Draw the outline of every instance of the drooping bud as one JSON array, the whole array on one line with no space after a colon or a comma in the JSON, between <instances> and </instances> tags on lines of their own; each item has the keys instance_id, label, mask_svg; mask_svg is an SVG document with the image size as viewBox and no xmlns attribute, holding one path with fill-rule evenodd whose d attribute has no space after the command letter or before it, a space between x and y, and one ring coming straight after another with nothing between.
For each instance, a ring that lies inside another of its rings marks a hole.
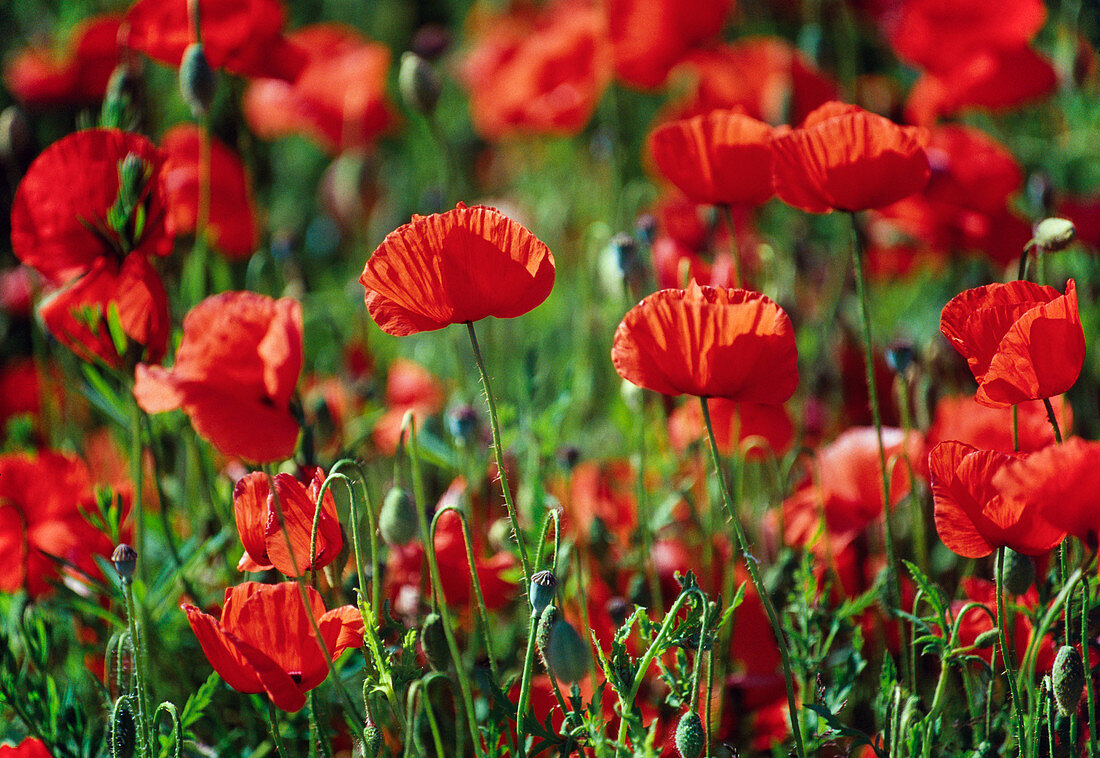
<instances>
[{"instance_id":1,"label":"drooping bud","mask_svg":"<svg viewBox=\"0 0 1100 758\"><path fill-rule=\"evenodd\" d=\"M675 737L675 744L682 758L698 758L703 753L705 736L702 722L698 714L694 712L688 712L683 715L677 726Z\"/></svg>"},{"instance_id":2,"label":"drooping bud","mask_svg":"<svg viewBox=\"0 0 1100 758\"><path fill-rule=\"evenodd\" d=\"M1084 688L1085 680L1085 673L1081 655L1075 647L1066 645L1061 647L1057 655L1052 669L1053 689L1056 703L1059 711L1062 715L1069 716L1076 713Z\"/></svg>"},{"instance_id":3,"label":"drooping bud","mask_svg":"<svg viewBox=\"0 0 1100 758\"><path fill-rule=\"evenodd\" d=\"M1067 219L1054 217L1045 219L1037 224L1034 231L1034 242L1047 251L1057 251L1065 249L1076 239L1076 230L1073 222Z\"/></svg>"},{"instance_id":4,"label":"drooping bud","mask_svg":"<svg viewBox=\"0 0 1100 758\"><path fill-rule=\"evenodd\" d=\"M991 647L998 641L1000 632L999 627L995 627L979 634L974 641L974 647L981 649L986 649Z\"/></svg>"},{"instance_id":5,"label":"drooping bud","mask_svg":"<svg viewBox=\"0 0 1100 758\"><path fill-rule=\"evenodd\" d=\"M185 50L181 61L179 73L180 89L183 98L190 108L194 118L200 119L208 113L216 91L216 75L210 66L201 43L192 43Z\"/></svg>"},{"instance_id":6,"label":"drooping bud","mask_svg":"<svg viewBox=\"0 0 1100 758\"><path fill-rule=\"evenodd\" d=\"M400 487L393 487L387 494L379 515L379 530L384 540L388 545L395 546L407 544L417 536L418 528L418 521L414 503L407 491Z\"/></svg>"},{"instance_id":7,"label":"drooping bud","mask_svg":"<svg viewBox=\"0 0 1100 758\"><path fill-rule=\"evenodd\" d=\"M552 605L547 605L542 611L538 618L536 629L536 643L537 649L544 666L548 668L549 664L547 662L546 655L550 642L550 638L551 632L558 618L558 614L556 606Z\"/></svg>"},{"instance_id":8,"label":"drooping bud","mask_svg":"<svg viewBox=\"0 0 1100 758\"><path fill-rule=\"evenodd\" d=\"M891 344L886 350L885 357L887 364L892 371L897 374L901 374L905 373L916 357L916 352L915 348L911 342L899 340Z\"/></svg>"},{"instance_id":9,"label":"drooping bud","mask_svg":"<svg viewBox=\"0 0 1100 758\"><path fill-rule=\"evenodd\" d=\"M1004 587L1013 595L1024 595L1034 584L1036 576L1034 563L1031 557L1019 553L1006 547L1004 558L1004 574L1003 579Z\"/></svg>"},{"instance_id":10,"label":"drooping bud","mask_svg":"<svg viewBox=\"0 0 1100 758\"><path fill-rule=\"evenodd\" d=\"M442 90L442 82L438 73L430 63L414 52L406 51L401 58L398 79L399 89L404 100L409 107L426 116L430 116L434 111Z\"/></svg>"},{"instance_id":11,"label":"drooping bud","mask_svg":"<svg viewBox=\"0 0 1100 758\"><path fill-rule=\"evenodd\" d=\"M550 629L548 642L545 653L547 667L558 680L567 683L579 682L587 672L591 659L591 650L589 645L569 622L560 617Z\"/></svg>"},{"instance_id":12,"label":"drooping bud","mask_svg":"<svg viewBox=\"0 0 1100 758\"><path fill-rule=\"evenodd\" d=\"M109 734L110 752L111 758L133 758L136 744L136 732L134 718L126 697L119 697L113 710Z\"/></svg>"},{"instance_id":13,"label":"drooping bud","mask_svg":"<svg viewBox=\"0 0 1100 758\"><path fill-rule=\"evenodd\" d=\"M451 658L441 615L432 611L425 619L421 629L421 647L429 663L434 670L442 672L446 671Z\"/></svg>"},{"instance_id":14,"label":"drooping bud","mask_svg":"<svg viewBox=\"0 0 1100 758\"><path fill-rule=\"evenodd\" d=\"M111 558L116 570L123 582L127 584L131 582L136 567L137 553L134 548L127 544L123 543L114 548Z\"/></svg>"},{"instance_id":15,"label":"drooping bud","mask_svg":"<svg viewBox=\"0 0 1100 758\"><path fill-rule=\"evenodd\" d=\"M551 570L542 570L534 574L531 578L529 590L529 597L532 608L532 615L541 614L546 607L553 601L557 584L557 578Z\"/></svg>"},{"instance_id":16,"label":"drooping bud","mask_svg":"<svg viewBox=\"0 0 1100 758\"><path fill-rule=\"evenodd\" d=\"M446 414L446 421L448 429L457 442L461 445L465 445L472 437L477 429L478 419L477 411L470 404L464 404L454 408Z\"/></svg>"},{"instance_id":17,"label":"drooping bud","mask_svg":"<svg viewBox=\"0 0 1100 758\"><path fill-rule=\"evenodd\" d=\"M355 755L364 758L376 758L381 754L382 740L382 736L371 715L368 709L366 716L366 722L363 731L362 740L356 746L358 749L354 751Z\"/></svg>"}]
</instances>

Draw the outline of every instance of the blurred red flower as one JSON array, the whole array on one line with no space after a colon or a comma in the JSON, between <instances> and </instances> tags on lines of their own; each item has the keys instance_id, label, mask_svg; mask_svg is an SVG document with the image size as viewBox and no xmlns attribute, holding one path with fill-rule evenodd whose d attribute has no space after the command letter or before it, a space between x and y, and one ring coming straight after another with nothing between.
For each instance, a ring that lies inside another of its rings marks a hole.
<instances>
[{"instance_id":1,"label":"blurred red flower","mask_svg":"<svg viewBox=\"0 0 1100 758\"><path fill-rule=\"evenodd\" d=\"M332 492L325 492L324 502L318 507L318 497L325 478L321 469L314 469L307 486L288 473L275 474L273 493L269 474L254 472L238 480L234 488L233 501L235 522L246 552L238 562L238 569L245 571L263 571L273 567L289 577L299 577L308 570L322 568L335 560L343 547L343 538ZM320 506L320 513L314 554L310 553L314 516Z\"/></svg>"},{"instance_id":2,"label":"blurred red flower","mask_svg":"<svg viewBox=\"0 0 1100 758\"><path fill-rule=\"evenodd\" d=\"M16 415L24 414L38 416L41 406L41 395L39 373L34 360L28 357L17 357L0 363L0 429L5 428L9 420Z\"/></svg>"},{"instance_id":3,"label":"blurred red flower","mask_svg":"<svg viewBox=\"0 0 1100 758\"><path fill-rule=\"evenodd\" d=\"M990 616L997 617L996 587L994 582L976 577L968 577L961 580L960 584L965 596L951 604L952 617L958 614L971 601L979 602L989 610L988 614L972 608L959 623L959 645L972 646L981 634L994 628L994 624ZM1018 612L1012 615L1011 642L1017 651L1026 651L1029 647L1034 631L1030 613ZM1055 651L1052 635L1045 635L1039 643L1035 656L1035 671L1046 672L1050 670L1055 658ZM1035 609L1039 604L1037 591L1033 588L1017 599L1023 609ZM998 646L973 651L992 665L993 657Z\"/></svg>"},{"instance_id":4,"label":"blurred red flower","mask_svg":"<svg viewBox=\"0 0 1100 758\"><path fill-rule=\"evenodd\" d=\"M561 492L560 497L565 513L563 529L573 534L581 545L589 545L594 523L598 519L622 548L629 545L631 536L637 527L637 510L636 497L637 475L629 460L594 461L581 461L570 473L567 490Z\"/></svg>"},{"instance_id":5,"label":"blurred red flower","mask_svg":"<svg viewBox=\"0 0 1100 758\"><path fill-rule=\"evenodd\" d=\"M309 604L307 609L296 581L273 585L248 582L227 589L220 621L189 604L181 606L209 662L231 688L243 693L266 693L276 707L293 712L303 708L306 693L321 684L329 674L329 664L314 633L311 617L316 623L330 660L335 661L347 648L362 646L364 628L362 616L355 607L347 605L326 612L321 595L312 587L305 588Z\"/></svg>"},{"instance_id":6,"label":"blurred red flower","mask_svg":"<svg viewBox=\"0 0 1100 758\"><path fill-rule=\"evenodd\" d=\"M794 434L794 428L786 408L780 404L738 403L715 397L708 403L719 451L724 455L742 451L746 442L764 443L765 449L755 446L745 453L749 459L761 459L768 455L768 451L777 457L784 455L790 448ZM696 403L690 402L677 407L669 417L669 442L673 449L682 453L691 443L705 439L706 433L703 423L701 407Z\"/></svg>"},{"instance_id":7,"label":"blurred red flower","mask_svg":"<svg viewBox=\"0 0 1100 758\"><path fill-rule=\"evenodd\" d=\"M773 195L772 174L771 128L765 123L736 112L728 111L713 111L707 114L661 124L651 132L648 139L648 149L662 174L693 201L718 205L760 205Z\"/></svg>"},{"instance_id":8,"label":"blurred red flower","mask_svg":"<svg viewBox=\"0 0 1100 758\"><path fill-rule=\"evenodd\" d=\"M937 531L944 544L958 555L969 558L985 557L1001 546L1028 555L1040 555L1059 545L1066 533L1054 528L1041 519L1037 508L1026 503L1005 497L994 486L994 478L1009 462L1022 459L1019 455L978 449L961 442L949 441L938 444L929 454L929 466Z\"/></svg>"},{"instance_id":9,"label":"blurred red flower","mask_svg":"<svg viewBox=\"0 0 1100 758\"><path fill-rule=\"evenodd\" d=\"M419 429L427 418L437 413L443 408L446 397L445 388L427 369L407 359L398 358L388 367L385 397L387 409L375 424L371 435L375 445L384 455L391 456L396 452L405 413L411 411Z\"/></svg>"},{"instance_id":10,"label":"blurred red flower","mask_svg":"<svg viewBox=\"0 0 1100 758\"><path fill-rule=\"evenodd\" d=\"M20 51L4 68L4 83L17 99L29 106L43 107L72 104L79 105L95 102L103 97L112 73L119 61L120 53L118 41L122 17L117 15L99 15L83 21L72 30L64 53L58 56L51 47L35 47Z\"/></svg>"},{"instance_id":11,"label":"blurred red flower","mask_svg":"<svg viewBox=\"0 0 1100 758\"><path fill-rule=\"evenodd\" d=\"M211 137L210 191L208 224L206 234L209 244L230 259L239 260L249 258L259 243L259 233L250 180L241 159L228 147L218 140ZM193 234L196 230L200 198L200 158L202 134L200 127L190 124L174 126L161 138L161 148L166 154L163 175L168 230L175 235Z\"/></svg>"},{"instance_id":12,"label":"blurred red flower","mask_svg":"<svg viewBox=\"0 0 1100 758\"><path fill-rule=\"evenodd\" d=\"M142 408L150 414L181 408L188 414L197 432L224 454L262 463L279 460L292 456L300 429L288 406L304 362L301 305L288 297L277 300L251 292L227 292L207 298L190 311L183 321L183 338L171 371L155 365L138 364L133 392Z\"/></svg>"},{"instance_id":13,"label":"blurred red flower","mask_svg":"<svg viewBox=\"0 0 1100 758\"><path fill-rule=\"evenodd\" d=\"M719 36L734 7L734 0L714 0L710 2L685 4L676 0L610 0L607 9L610 40L612 45L615 75L626 84L643 89L657 88L664 84L670 71L692 48Z\"/></svg>"},{"instance_id":14,"label":"blurred red flower","mask_svg":"<svg viewBox=\"0 0 1100 758\"><path fill-rule=\"evenodd\" d=\"M370 315L383 331L399 337L489 317L512 318L525 314L544 301L553 287L556 263L548 248L527 229L495 209L484 206L467 207L461 202L455 210L427 216L414 215L411 222L390 233L369 259L359 280L366 289L365 301Z\"/></svg>"},{"instance_id":15,"label":"blurred red flower","mask_svg":"<svg viewBox=\"0 0 1100 758\"><path fill-rule=\"evenodd\" d=\"M380 43L369 41L353 29L336 24L315 24L295 31L287 38L306 53L307 60L300 75L290 83L276 77L256 79L245 92L242 108L249 126L262 138L271 139L293 134L302 134L316 141L332 153L350 148L367 145L395 125L397 116L386 94L391 55L388 48Z\"/></svg>"},{"instance_id":16,"label":"blurred red flower","mask_svg":"<svg viewBox=\"0 0 1100 758\"><path fill-rule=\"evenodd\" d=\"M91 575L100 575L93 555L108 556L113 547L107 537L92 526L84 517L84 510L93 508L93 481L87 466L81 459L49 450L34 454L21 453L0 455L0 591L12 594L23 588L32 599L50 590L50 582L59 578L58 565L50 556L61 559Z\"/></svg>"},{"instance_id":17,"label":"blurred red flower","mask_svg":"<svg viewBox=\"0 0 1100 758\"><path fill-rule=\"evenodd\" d=\"M52 758L48 749L44 743L37 739L28 737L15 746L7 745L0 746L0 758Z\"/></svg>"},{"instance_id":18,"label":"blurred red flower","mask_svg":"<svg viewBox=\"0 0 1100 758\"><path fill-rule=\"evenodd\" d=\"M941 315L941 331L967 362L979 386L976 397L977 402L994 408L1010 406L1028 400L1047 398L1063 393L1074 384L1082 368L1085 354L1085 341L1078 308L1075 282L1069 279L1064 296L1053 288L1024 281L988 285L962 292L945 305Z\"/></svg>"},{"instance_id":19,"label":"blurred red flower","mask_svg":"<svg viewBox=\"0 0 1100 758\"><path fill-rule=\"evenodd\" d=\"M620 376L638 386L669 395L687 394L757 403L783 403L792 395L798 384L797 351L791 322L784 310L764 295L744 290L701 287L693 281L686 290L662 290L644 299L626 314L615 333L611 358Z\"/></svg>"},{"instance_id":20,"label":"blurred red flower","mask_svg":"<svg viewBox=\"0 0 1100 758\"><path fill-rule=\"evenodd\" d=\"M981 449L1010 453L1014 451L1013 432L1013 413L1011 408L992 408L978 403L972 395L943 397L937 403L931 428L927 434L930 447L945 441L954 440ZM1017 405L1019 452L1027 453L1036 451L1056 441L1042 401L1024 401ZM1062 395L1050 398L1063 435L1072 428L1073 416L1072 408Z\"/></svg>"},{"instance_id":21,"label":"blurred red flower","mask_svg":"<svg viewBox=\"0 0 1100 758\"><path fill-rule=\"evenodd\" d=\"M198 0L204 50L208 63L214 68L223 68L230 72L248 77L271 77L292 80L301 72L306 60L306 52L283 37L282 31L285 23L285 11L279 0ZM196 41L188 9L188 0L138 0L127 12L125 20L130 25L129 46L160 62L178 67L187 46Z\"/></svg>"},{"instance_id":22,"label":"blurred red flower","mask_svg":"<svg viewBox=\"0 0 1100 758\"><path fill-rule=\"evenodd\" d=\"M772 137L775 192L784 202L812 213L826 213L836 209L851 212L883 207L924 189L930 175L929 161L924 149L928 136L924 129L899 126L887 119L851 105L831 101L812 112L798 129L776 132Z\"/></svg>"},{"instance_id":23,"label":"blurred red flower","mask_svg":"<svg viewBox=\"0 0 1100 758\"><path fill-rule=\"evenodd\" d=\"M557 0L538 11L532 6L522 5L507 15L475 17L471 34L475 45L462 63L461 77L470 93L471 116L478 132L487 139L493 140L517 134L577 134L587 123L612 75L612 52L607 36L606 20L600 8L583 0Z\"/></svg>"},{"instance_id":24,"label":"blurred red flower","mask_svg":"<svg viewBox=\"0 0 1100 758\"><path fill-rule=\"evenodd\" d=\"M144 136L113 129L97 129L77 131L52 144L33 162L16 191L12 209L12 249L19 259L39 271L53 284L62 284L89 271L99 259L124 256L132 250L140 253L166 255L171 251L172 239L166 232L162 180L163 153ZM139 199L144 209L140 235L132 219L124 237L108 226L108 216L119 195L120 165L129 156L135 156L144 163L147 174Z\"/></svg>"}]
</instances>

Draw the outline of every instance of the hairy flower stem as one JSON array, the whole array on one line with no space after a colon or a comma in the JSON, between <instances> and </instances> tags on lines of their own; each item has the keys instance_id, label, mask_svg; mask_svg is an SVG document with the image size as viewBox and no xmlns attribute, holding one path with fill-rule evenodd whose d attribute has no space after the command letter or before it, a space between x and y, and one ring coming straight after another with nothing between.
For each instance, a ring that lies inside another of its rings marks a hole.
<instances>
[{"instance_id":1,"label":"hairy flower stem","mask_svg":"<svg viewBox=\"0 0 1100 758\"><path fill-rule=\"evenodd\" d=\"M478 367L490 416L498 474L510 521L517 543L523 572L524 590L528 590L532 571L525 542L507 478L498 416L489 378L478 342L474 325L471 321L466 323L476 363Z\"/></svg>"},{"instance_id":2,"label":"hairy flower stem","mask_svg":"<svg viewBox=\"0 0 1100 758\"><path fill-rule=\"evenodd\" d=\"M1005 556L1005 547L997 549L997 568L995 572L997 609L997 624L999 631L1001 654L1005 669L1013 711L1013 720L1015 727L1020 755L1025 755L1026 747L1022 706L1016 680L1015 669L1008 643L1003 577Z\"/></svg>"},{"instance_id":3,"label":"hairy flower stem","mask_svg":"<svg viewBox=\"0 0 1100 758\"><path fill-rule=\"evenodd\" d=\"M516 717L517 731L517 746L522 755L525 751L524 743L526 738L526 719L529 702L531 681L534 663L537 630L540 614L533 606L529 622L527 646L521 678L521 685ZM550 524L553 522L555 529L555 546L552 558L552 570L555 566L560 543L560 514L555 510L548 513L540 533L535 559L535 566L541 565L542 554Z\"/></svg>"},{"instance_id":4,"label":"hairy flower stem","mask_svg":"<svg viewBox=\"0 0 1100 758\"><path fill-rule=\"evenodd\" d=\"M267 718L275 749L276 754L284 758L291 758L291 754L287 752L282 740L279 729L274 704L268 699Z\"/></svg>"},{"instance_id":5,"label":"hairy flower stem","mask_svg":"<svg viewBox=\"0 0 1100 758\"><path fill-rule=\"evenodd\" d=\"M1092 674L1090 656L1090 640L1088 632L1089 600L1088 581L1082 583L1081 630L1081 637L1082 653L1085 676L1085 691L1087 695L1087 714L1089 729L1089 750L1088 755L1093 756L1100 755L1100 746L1097 739L1097 730L1095 700L1092 683Z\"/></svg>"},{"instance_id":6,"label":"hairy flower stem","mask_svg":"<svg viewBox=\"0 0 1100 758\"><path fill-rule=\"evenodd\" d=\"M135 570L135 580L144 581L146 560L145 519L143 497L144 484L143 479L143 447L141 435L142 410L131 393L131 413L130 420L131 446L129 459L130 469L130 477L133 487L133 497L131 509L134 525L134 548L137 554L137 562Z\"/></svg>"},{"instance_id":7,"label":"hairy flower stem","mask_svg":"<svg viewBox=\"0 0 1100 758\"><path fill-rule=\"evenodd\" d=\"M891 605L891 615L901 606L901 590L893 531L889 512L890 484L883 438L881 416L874 367L870 319L864 268L864 255L855 214L851 212L850 217L855 279L861 326L867 388L877 442L879 462L884 499L883 510L885 533L887 588ZM898 626L902 656L902 680L909 680L912 664L909 658L906 627L899 618Z\"/></svg>"},{"instance_id":8,"label":"hairy flower stem","mask_svg":"<svg viewBox=\"0 0 1100 758\"><path fill-rule=\"evenodd\" d=\"M136 677L137 693L138 725L137 732L140 754L144 758L153 756L151 713L144 655L144 642L140 627L140 622L131 582L123 581L123 587L132 655L132 663Z\"/></svg>"},{"instance_id":9,"label":"hairy flower stem","mask_svg":"<svg viewBox=\"0 0 1100 758\"><path fill-rule=\"evenodd\" d=\"M794 688L794 680L785 636L777 613L762 579L754 557L749 553L748 540L735 508L722 470L707 399L701 396L700 400L704 422L707 430L714 470L719 483L726 509L732 523L737 541L754 586L759 595L775 637L781 655L791 726L799 758L805 758L806 754L802 739Z\"/></svg>"}]
</instances>

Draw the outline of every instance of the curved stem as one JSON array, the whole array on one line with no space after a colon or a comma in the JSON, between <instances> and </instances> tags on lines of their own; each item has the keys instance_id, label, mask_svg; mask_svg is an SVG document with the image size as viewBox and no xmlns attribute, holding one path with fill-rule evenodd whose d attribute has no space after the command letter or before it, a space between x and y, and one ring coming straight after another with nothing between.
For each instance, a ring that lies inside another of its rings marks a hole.
<instances>
[{"instance_id":1,"label":"curved stem","mask_svg":"<svg viewBox=\"0 0 1100 758\"><path fill-rule=\"evenodd\" d=\"M1010 699L1012 700L1013 717L1018 743L1018 749L1023 755L1026 748L1022 709L1010 650L1008 644L1006 629L1007 624L1004 597L1003 577L1005 554L1005 547L1000 547L997 552L997 569L995 573L997 602L997 616L1002 660L1005 667L1005 674L1008 681Z\"/></svg>"},{"instance_id":2,"label":"curved stem","mask_svg":"<svg viewBox=\"0 0 1100 758\"><path fill-rule=\"evenodd\" d=\"M139 747L141 756L152 756L153 752L150 705L148 696L143 638L138 617L138 613L131 582L125 581L123 585L127 614L133 665L137 688L138 728Z\"/></svg>"},{"instance_id":3,"label":"curved stem","mask_svg":"<svg viewBox=\"0 0 1100 758\"><path fill-rule=\"evenodd\" d=\"M523 752L526 733L525 723L529 702L531 678L533 671L537 631L540 615L532 606L529 622L527 645L521 677L520 695L516 714L518 751ZM543 552L549 527L552 521L555 527L555 547L551 566L555 565L560 544L560 512L556 509L549 511L542 527L536 552L535 566L541 565Z\"/></svg>"},{"instance_id":4,"label":"curved stem","mask_svg":"<svg viewBox=\"0 0 1100 758\"><path fill-rule=\"evenodd\" d=\"M805 758L806 754L802 739L794 689L793 675L787 646L778 615L762 579L754 557L749 552L747 538L731 498L727 484L721 470L719 455L708 405L707 398L701 396L700 400L704 422L708 435L713 465L727 511L734 528L736 537L751 579L764 607L781 655L791 725L799 758Z\"/></svg>"},{"instance_id":5,"label":"curved stem","mask_svg":"<svg viewBox=\"0 0 1100 758\"><path fill-rule=\"evenodd\" d=\"M373 509L367 486L367 476L361 464L348 457L335 463L330 470L330 478L344 465L354 466L359 474L359 483L368 521L371 574L371 604L377 622L381 606L381 584L378 580L378 551ZM353 524L353 539L360 593L364 592L365 576L363 572L359 541L359 533L357 504L353 496L351 503L351 509Z\"/></svg>"},{"instance_id":6,"label":"curved stem","mask_svg":"<svg viewBox=\"0 0 1100 758\"><path fill-rule=\"evenodd\" d=\"M277 721L274 704L268 699L268 706L267 710L268 722L276 753L283 758L292 758L286 750L281 738Z\"/></svg>"}]
</instances>

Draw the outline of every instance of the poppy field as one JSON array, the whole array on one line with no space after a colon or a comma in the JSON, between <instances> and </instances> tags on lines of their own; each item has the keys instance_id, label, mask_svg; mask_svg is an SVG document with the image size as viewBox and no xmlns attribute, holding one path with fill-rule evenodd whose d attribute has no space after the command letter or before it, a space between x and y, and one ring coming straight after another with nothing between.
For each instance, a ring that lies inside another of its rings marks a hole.
<instances>
[{"instance_id":1,"label":"poppy field","mask_svg":"<svg viewBox=\"0 0 1100 758\"><path fill-rule=\"evenodd\" d=\"M0 758L365 757L959 758L1100 756L1100 268L1100 7L1078 0L14 0L0 13Z\"/></svg>"}]
</instances>

